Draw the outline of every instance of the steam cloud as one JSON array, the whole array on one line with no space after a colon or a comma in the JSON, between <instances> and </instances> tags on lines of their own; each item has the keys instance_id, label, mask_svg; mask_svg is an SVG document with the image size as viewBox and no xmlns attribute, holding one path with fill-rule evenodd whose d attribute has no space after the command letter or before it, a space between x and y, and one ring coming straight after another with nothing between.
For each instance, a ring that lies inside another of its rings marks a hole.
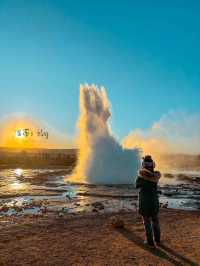
<instances>
[{"instance_id":1,"label":"steam cloud","mask_svg":"<svg viewBox=\"0 0 200 266\"><path fill-rule=\"evenodd\" d=\"M183 112L171 112L164 116L157 122L152 125L152 127L146 130L136 129L131 132L128 136L123 139L122 143L124 148L140 147L144 154L151 154L156 159L158 167L165 168L166 164L165 157L162 155L171 154L191 154L191 155L200 153L200 114L190 114Z\"/></svg>"},{"instance_id":2,"label":"steam cloud","mask_svg":"<svg viewBox=\"0 0 200 266\"><path fill-rule=\"evenodd\" d=\"M96 86L80 85L80 117L78 125L80 133L78 141L79 153L78 163L72 178L73 181L103 184L128 184L133 183L140 165L140 153L138 149L124 149L115 139L111 132L108 122L109 117L111 116L110 109L110 105L104 88L98 89Z\"/></svg>"}]
</instances>

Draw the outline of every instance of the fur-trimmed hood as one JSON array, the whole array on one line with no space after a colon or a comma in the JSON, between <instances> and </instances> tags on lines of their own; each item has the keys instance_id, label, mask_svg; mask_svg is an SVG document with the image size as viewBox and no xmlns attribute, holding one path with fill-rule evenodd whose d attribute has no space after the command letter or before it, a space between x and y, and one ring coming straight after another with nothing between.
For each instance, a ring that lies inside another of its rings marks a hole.
<instances>
[{"instance_id":1,"label":"fur-trimmed hood","mask_svg":"<svg viewBox=\"0 0 200 266\"><path fill-rule=\"evenodd\" d=\"M161 176L161 173L159 171L155 171L153 172L147 169L143 168L139 170L139 177L145 180L153 182L158 183L159 180Z\"/></svg>"}]
</instances>

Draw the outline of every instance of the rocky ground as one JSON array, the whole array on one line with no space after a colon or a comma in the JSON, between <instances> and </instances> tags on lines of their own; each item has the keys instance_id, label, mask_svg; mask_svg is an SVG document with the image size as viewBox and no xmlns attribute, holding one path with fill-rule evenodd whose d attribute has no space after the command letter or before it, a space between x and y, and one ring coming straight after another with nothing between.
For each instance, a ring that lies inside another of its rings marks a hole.
<instances>
[{"instance_id":1,"label":"rocky ground","mask_svg":"<svg viewBox=\"0 0 200 266\"><path fill-rule=\"evenodd\" d=\"M114 228L111 222L116 215L112 214L99 214L95 213L82 215L78 214L71 215L67 214L61 217L59 217L54 214L43 214L39 216L28 215L23 217L4 217L0 218L0 265L39 265L83 265L87 266L102 265L113 266L122 265L147 265L151 266L160 265L200 265L200 212L194 212L166 209L161 209L161 219L162 237L163 243L161 247L154 250L145 247L143 243L144 237L143 225L140 217L135 213L131 212L117 214L117 219L123 219L125 226L124 228Z\"/></svg>"}]
</instances>

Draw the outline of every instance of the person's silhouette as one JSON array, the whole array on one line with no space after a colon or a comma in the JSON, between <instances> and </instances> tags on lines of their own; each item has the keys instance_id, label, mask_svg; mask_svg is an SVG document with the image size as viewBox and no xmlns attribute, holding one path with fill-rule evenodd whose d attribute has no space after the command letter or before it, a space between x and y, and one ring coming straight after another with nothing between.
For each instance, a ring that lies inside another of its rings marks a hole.
<instances>
[{"instance_id":1,"label":"person's silhouette","mask_svg":"<svg viewBox=\"0 0 200 266\"><path fill-rule=\"evenodd\" d=\"M139 175L136 181L136 188L140 188L139 195L139 213L142 215L146 234L146 241L149 246L155 247L155 241L158 246L160 243L160 234L159 215L158 217L159 211L159 201L158 197L157 184L160 177L160 172L154 171L155 167L155 163L150 155L146 155L143 159L142 163L142 167L140 171L139 170Z\"/></svg>"}]
</instances>

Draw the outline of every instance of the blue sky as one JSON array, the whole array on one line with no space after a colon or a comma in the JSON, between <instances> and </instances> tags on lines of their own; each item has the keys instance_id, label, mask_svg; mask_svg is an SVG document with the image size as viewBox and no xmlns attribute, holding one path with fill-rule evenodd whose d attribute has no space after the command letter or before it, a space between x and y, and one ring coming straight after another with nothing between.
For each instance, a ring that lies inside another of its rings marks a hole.
<instances>
[{"instance_id":1,"label":"blue sky","mask_svg":"<svg viewBox=\"0 0 200 266\"><path fill-rule=\"evenodd\" d=\"M23 1L19 0L8 1L0 0L0 117L17 112L22 112L43 120L64 133L73 134L78 116L79 84L87 82L105 86L112 105L113 116L112 123L113 130L117 136L122 137L135 128L148 128L163 115L172 110L182 110L191 113L200 113L200 1L147 1L143 0L105 1L81 1L54 1L37 0Z\"/></svg>"}]
</instances>

